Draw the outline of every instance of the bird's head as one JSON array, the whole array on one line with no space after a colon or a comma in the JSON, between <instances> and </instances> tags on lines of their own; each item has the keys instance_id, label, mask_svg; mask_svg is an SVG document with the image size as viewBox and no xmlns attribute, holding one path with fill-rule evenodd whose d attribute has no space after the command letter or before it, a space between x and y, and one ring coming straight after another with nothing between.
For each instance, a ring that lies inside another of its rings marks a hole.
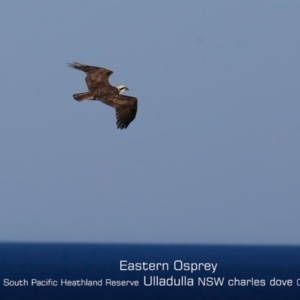
<instances>
[{"instance_id":1,"label":"bird's head","mask_svg":"<svg viewBox=\"0 0 300 300\"><path fill-rule=\"evenodd\" d=\"M119 91L119 94L121 94L125 91L128 90L126 91L130 90L125 86L121 86L123 85L117 87Z\"/></svg>"}]
</instances>

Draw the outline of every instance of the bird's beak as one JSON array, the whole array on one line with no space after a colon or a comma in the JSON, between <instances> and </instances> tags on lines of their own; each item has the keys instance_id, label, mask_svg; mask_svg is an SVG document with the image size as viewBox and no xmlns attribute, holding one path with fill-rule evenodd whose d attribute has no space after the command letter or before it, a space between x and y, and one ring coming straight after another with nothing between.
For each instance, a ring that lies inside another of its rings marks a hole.
<instances>
[{"instance_id":1,"label":"bird's beak","mask_svg":"<svg viewBox=\"0 0 300 300\"><path fill-rule=\"evenodd\" d=\"M129 91L129 88L125 87L125 90Z\"/></svg>"}]
</instances>

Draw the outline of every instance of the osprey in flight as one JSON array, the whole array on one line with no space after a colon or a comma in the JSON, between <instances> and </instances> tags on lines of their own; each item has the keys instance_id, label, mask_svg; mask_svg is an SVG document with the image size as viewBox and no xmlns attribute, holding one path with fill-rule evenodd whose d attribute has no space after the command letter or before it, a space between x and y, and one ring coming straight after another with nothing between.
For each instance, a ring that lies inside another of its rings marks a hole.
<instances>
[{"instance_id":1,"label":"osprey in flight","mask_svg":"<svg viewBox=\"0 0 300 300\"><path fill-rule=\"evenodd\" d=\"M109 84L109 78L113 71L104 68L92 66L85 65L75 62L67 65L73 68L80 70L86 73L87 75L85 79L88 88L88 92L74 94L73 96L75 100L79 101L90 100L97 100L115 108L116 110L117 128L124 129L128 127L130 123L134 120L137 112L137 98L129 96L121 95L125 90L130 90L124 86L119 86L115 87Z\"/></svg>"}]
</instances>

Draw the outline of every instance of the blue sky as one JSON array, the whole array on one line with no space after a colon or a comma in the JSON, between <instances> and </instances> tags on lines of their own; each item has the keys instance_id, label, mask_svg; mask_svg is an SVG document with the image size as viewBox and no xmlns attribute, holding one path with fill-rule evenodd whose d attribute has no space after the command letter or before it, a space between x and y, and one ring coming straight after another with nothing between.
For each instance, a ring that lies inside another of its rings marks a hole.
<instances>
[{"instance_id":1,"label":"blue sky","mask_svg":"<svg viewBox=\"0 0 300 300\"><path fill-rule=\"evenodd\" d=\"M36 1L17 2L2 1L0 16L0 78L1 82L0 127L1 148L0 169L0 241L74 242L260 244L299 244L300 213L300 144L299 137L300 119L299 84L300 72L299 1L96 1ZM99 102L75 102L71 95L85 91L84 73L68 68L66 64L73 61L105 67L114 71L110 79L111 85L126 85L130 90L126 93L140 99L137 117L126 130L116 130L114 110Z\"/></svg>"}]
</instances>

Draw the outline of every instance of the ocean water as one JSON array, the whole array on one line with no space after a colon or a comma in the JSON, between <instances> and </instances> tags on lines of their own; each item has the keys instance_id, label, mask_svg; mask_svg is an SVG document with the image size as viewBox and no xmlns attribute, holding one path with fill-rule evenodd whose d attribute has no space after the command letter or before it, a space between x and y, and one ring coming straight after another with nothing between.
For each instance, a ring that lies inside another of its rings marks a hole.
<instances>
[{"instance_id":1,"label":"ocean water","mask_svg":"<svg viewBox=\"0 0 300 300\"><path fill-rule=\"evenodd\" d=\"M90 244L51 244L19 243L0 243L0 299L156 299L287 299L300 299L300 246L242 246L186 245Z\"/></svg>"}]
</instances>

